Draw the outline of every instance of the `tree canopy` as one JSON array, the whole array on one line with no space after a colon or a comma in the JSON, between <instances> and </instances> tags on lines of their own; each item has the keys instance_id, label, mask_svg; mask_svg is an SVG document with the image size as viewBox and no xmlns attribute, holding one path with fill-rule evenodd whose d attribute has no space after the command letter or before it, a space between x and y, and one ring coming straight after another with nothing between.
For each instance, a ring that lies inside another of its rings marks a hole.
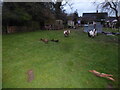
<instances>
[{"instance_id":1,"label":"tree canopy","mask_svg":"<svg viewBox=\"0 0 120 90\"><path fill-rule=\"evenodd\" d=\"M68 15L63 8L64 5L68 4L68 2L66 2L63 6L62 2L57 2L57 1L55 2L3 2L2 5L2 13L3 27L10 26L27 26L32 25L29 23L35 22L39 23L40 28L41 27L45 25L45 23L51 23L55 21L56 20L63 20L63 24L68 24L66 23L68 19L67 20ZM75 22L76 22L78 15L78 14L75 10L73 17L75 18L73 18Z\"/></svg>"}]
</instances>

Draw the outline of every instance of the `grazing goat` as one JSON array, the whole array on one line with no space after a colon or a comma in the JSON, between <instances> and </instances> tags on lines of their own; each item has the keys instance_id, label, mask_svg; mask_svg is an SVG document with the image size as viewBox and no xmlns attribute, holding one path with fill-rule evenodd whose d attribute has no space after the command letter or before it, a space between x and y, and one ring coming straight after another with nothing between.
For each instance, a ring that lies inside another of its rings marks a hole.
<instances>
[{"instance_id":1,"label":"grazing goat","mask_svg":"<svg viewBox=\"0 0 120 90\"><path fill-rule=\"evenodd\" d=\"M55 42L59 42L59 40L56 40L52 39L51 41Z\"/></svg>"},{"instance_id":2,"label":"grazing goat","mask_svg":"<svg viewBox=\"0 0 120 90\"><path fill-rule=\"evenodd\" d=\"M41 39L43 38L39 39L45 43L48 43L50 41L47 39Z\"/></svg>"},{"instance_id":3,"label":"grazing goat","mask_svg":"<svg viewBox=\"0 0 120 90\"><path fill-rule=\"evenodd\" d=\"M68 35L72 32L70 30L66 30L65 29L64 34L65 37L70 36Z\"/></svg>"},{"instance_id":4,"label":"grazing goat","mask_svg":"<svg viewBox=\"0 0 120 90\"><path fill-rule=\"evenodd\" d=\"M92 29L94 30L90 30L88 33L88 36L91 37L95 37L97 34L97 30L96 29Z\"/></svg>"}]
</instances>

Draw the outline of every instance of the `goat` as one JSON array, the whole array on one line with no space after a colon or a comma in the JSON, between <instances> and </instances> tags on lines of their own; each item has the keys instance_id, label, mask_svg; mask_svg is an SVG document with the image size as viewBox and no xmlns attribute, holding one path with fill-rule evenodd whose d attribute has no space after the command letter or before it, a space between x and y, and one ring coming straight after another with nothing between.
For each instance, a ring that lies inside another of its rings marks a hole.
<instances>
[{"instance_id":1,"label":"goat","mask_svg":"<svg viewBox=\"0 0 120 90\"><path fill-rule=\"evenodd\" d=\"M66 30L65 29L64 34L65 37L70 36L68 35L72 32L70 30Z\"/></svg>"},{"instance_id":2,"label":"goat","mask_svg":"<svg viewBox=\"0 0 120 90\"><path fill-rule=\"evenodd\" d=\"M90 70L88 71L99 77L104 77L110 80L115 81L115 79L111 77L114 75L109 74L101 73L95 70Z\"/></svg>"},{"instance_id":3,"label":"goat","mask_svg":"<svg viewBox=\"0 0 120 90\"><path fill-rule=\"evenodd\" d=\"M97 30L96 29L92 29L94 30L90 30L88 33L88 36L91 37L95 37L97 34Z\"/></svg>"},{"instance_id":4,"label":"goat","mask_svg":"<svg viewBox=\"0 0 120 90\"><path fill-rule=\"evenodd\" d=\"M59 40L56 40L52 39L51 41L55 42L59 42Z\"/></svg>"},{"instance_id":5,"label":"goat","mask_svg":"<svg viewBox=\"0 0 120 90\"><path fill-rule=\"evenodd\" d=\"M47 39L41 39L43 38L39 39L45 43L48 43L50 41Z\"/></svg>"}]
</instances>

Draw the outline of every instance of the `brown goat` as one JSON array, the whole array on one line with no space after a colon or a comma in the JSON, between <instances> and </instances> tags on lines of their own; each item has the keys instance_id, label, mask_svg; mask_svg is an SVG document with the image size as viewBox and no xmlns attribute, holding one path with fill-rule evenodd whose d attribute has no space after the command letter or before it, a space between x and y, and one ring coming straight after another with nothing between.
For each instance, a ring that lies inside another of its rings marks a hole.
<instances>
[{"instance_id":1,"label":"brown goat","mask_svg":"<svg viewBox=\"0 0 120 90\"><path fill-rule=\"evenodd\" d=\"M88 71L99 77L104 77L110 80L115 81L115 79L111 77L114 75L109 74L101 73L95 70L90 70Z\"/></svg>"},{"instance_id":2,"label":"brown goat","mask_svg":"<svg viewBox=\"0 0 120 90\"><path fill-rule=\"evenodd\" d=\"M48 43L50 41L47 39L41 39L43 38L39 39L45 43Z\"/></svg>"},{"instance_id":3,"label":"brown goat","mask_svg":"<svg viewBox=\"0 0 120 90\"><path fill-rule=\"evenodd\" d=\"M51 41L55 42L59 42L59 40L52 39Z\"/></svg>"}]
</instances>

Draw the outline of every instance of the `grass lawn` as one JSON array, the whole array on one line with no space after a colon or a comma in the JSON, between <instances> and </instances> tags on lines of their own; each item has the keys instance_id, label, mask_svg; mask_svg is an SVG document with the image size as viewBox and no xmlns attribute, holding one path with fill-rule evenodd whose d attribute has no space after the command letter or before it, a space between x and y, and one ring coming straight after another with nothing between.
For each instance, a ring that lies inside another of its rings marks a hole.
<instances>
[{"instance_id":1,"label":"grass lawn","mask_svg":"<svg viewBox=\"0 0 120 90\"><path fill-rule=\"evenodd\" d=\"M102 29L106 32L115 32L113 33L119 32L120 34L119 30L120 31L118 28L110 29L112 28L104 28Z\"/></svg>"},{"instance_id":2,"label":"grass lawn","mask_svg":"<svg viewBox=\"0 0 120 90\"><path fill-rule=\"evenodd\" d=\"M3 73L2 71L3 79L3 88L107 88L112 83L113 87L117 87L118 81L118 46L117 39L119 39L115 36L111 36L99 35L95 38L89 38L86 33L82 32L80 28L79 30L72 30L72 32L69 37L64 37L63 34L63 30L45 31L28 32L24 33L19 33L13 34L3 35L2 44L2 57ZM102 73L111 74L112 74L114 78L116 81L114 82L102 77L98 77L87 71L90 70L96 70ZM60 43L50 42L46 44L38 40L41 38L45 38L52 39L52 38L59 39ZM31 82L27 82L27 71L29 70L32 69L34 73L34 80Z\"/></svg>"}]
</instances>

